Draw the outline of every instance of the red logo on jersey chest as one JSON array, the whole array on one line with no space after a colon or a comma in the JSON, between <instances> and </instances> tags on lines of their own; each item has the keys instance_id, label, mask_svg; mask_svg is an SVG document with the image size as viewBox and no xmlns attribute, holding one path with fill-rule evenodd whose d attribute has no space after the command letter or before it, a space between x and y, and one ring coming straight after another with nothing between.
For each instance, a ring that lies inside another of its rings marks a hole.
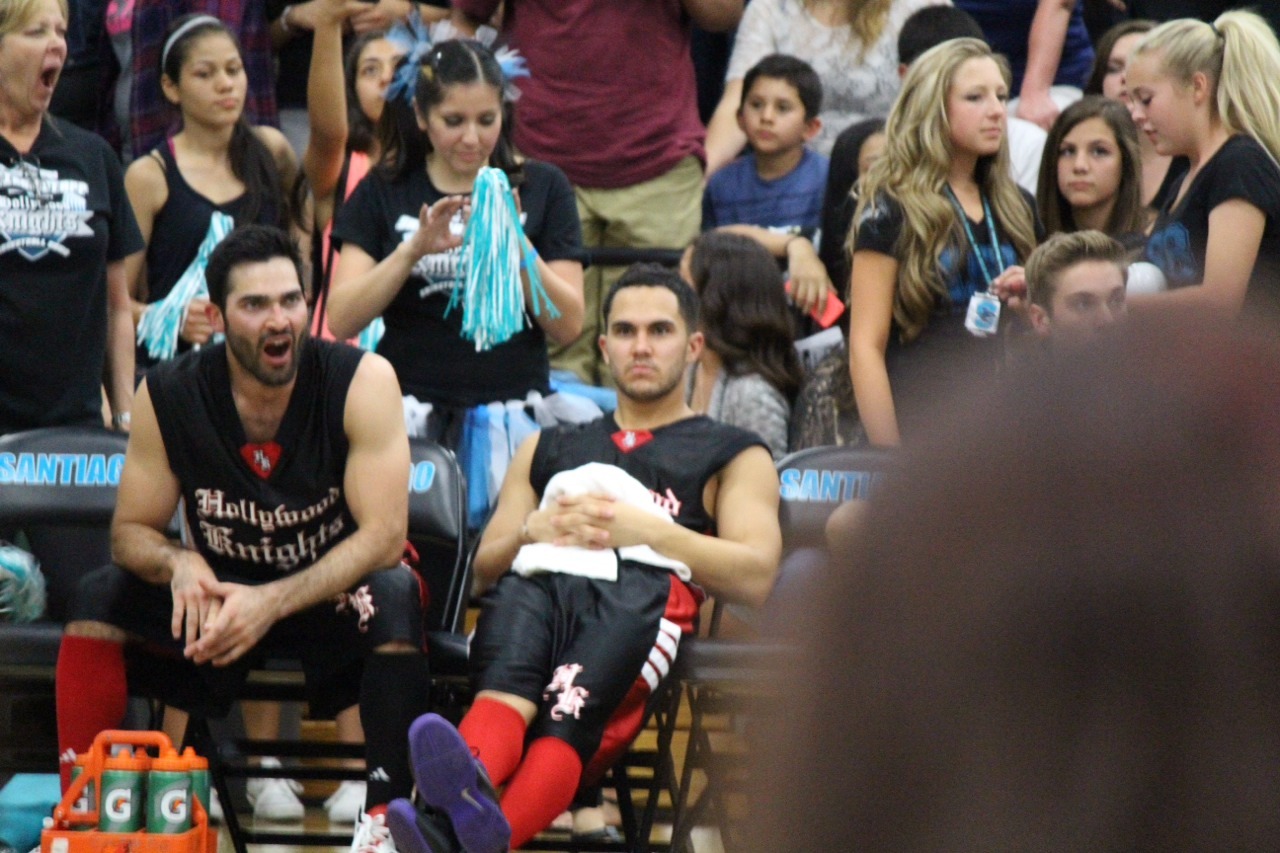
<instances>
[{"instance_id":1,"label":"red logo on jersey chest","mask_svg":"<svg viewBox=\"0 0 1280 853\"><path fill-rule=\"evenodd\" d=\"M240 448L240 454L249 466L261 479L268 479L278 463L282 450L281 446L272 440L263 444L247 443Z\"/></svg>"},{"instance_id":2,"label":"red logo on jersey chest","mask_svg":"<svg viewBox=\"0 0 1280 853\"><path fill-rule=\"evenodd\" d=\"M642 446L652 440L654 434L647 430L620 430L613 433L611 437L617 447L624 453L628 453Z\"/></svg>"}]
</instances>

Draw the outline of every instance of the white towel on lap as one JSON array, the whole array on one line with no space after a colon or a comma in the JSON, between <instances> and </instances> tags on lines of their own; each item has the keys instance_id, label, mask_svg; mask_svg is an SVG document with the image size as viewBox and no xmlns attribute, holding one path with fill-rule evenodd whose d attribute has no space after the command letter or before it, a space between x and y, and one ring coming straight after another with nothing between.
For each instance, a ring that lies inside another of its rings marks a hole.
<instances>
[{"instance_id":1,"label":"white towel on lap","mask_svg":"<svg viewBox=\"0 0 1280 853\"><path fill-rule=\"evenodd\" d=\"M544 572L572 574L601 580L616 581L619 557L667 569L674 572L685 581L692 577L687 564L660 555L647 545L628 546L618 549L590 549L573 546L560 546L548 543L535 543L521 547L512 565L512 571L523 576ZM588 494L605 494L622 503L639 508L674 524L669 512L655 503L649 489L621 468L601 463L588 463L577 468L557 474L548 483L540 504L541 509L549 508L562 496L578 496Z\"/></svg>"}]
</instances>

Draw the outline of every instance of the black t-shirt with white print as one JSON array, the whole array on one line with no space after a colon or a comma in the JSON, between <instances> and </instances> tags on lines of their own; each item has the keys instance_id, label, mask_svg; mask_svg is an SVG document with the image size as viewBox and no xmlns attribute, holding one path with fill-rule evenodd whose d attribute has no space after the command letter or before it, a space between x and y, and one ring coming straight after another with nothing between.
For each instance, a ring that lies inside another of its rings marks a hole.
<instances>
[{"instance_id":1,"label":"black t-shirt with white print","mask_svg":"<svg viewBox=\"0 0 1280 853\"><path fill-rule=\"evenodd\" d=\"M0 434L37 427L92 422L99 419L107 337L107 265L143 248L143 242L124 189L122 168L116 155L102 138L55 118L47 117L30 151L22 155L2 136L0 142Z\"/></svg>"},{"instance_id":2,"label":"black t-shirt with white print","mask_svg":"<svg viewBox=\"0 0 1280 853\"><path fill-rule=\"evenodd\" d=\"M478 353L473 342L461 336L462 308L446 313L452 291L462 286L457 267L462 250L456 249L422 257L383 315L387 331L377 349L395 367L403 392L434 404L462 407L509 399L524 399L530 390L548 393L549 364L544 333L535 322L505 343ZM422 203L432 204L445 196L432 185L424 169L413 169L405 179L392 183L376 170L364 179L337 214L332 235L336 246L351 242L379 262L415 233ZM561 170L549 164L531 160L524 162L524 179L518 190L525 233L544 260L577 259L581 246L581 230L573 189ZM461 216L453 224L461 234Z\"/></svg>"}]
</instances>

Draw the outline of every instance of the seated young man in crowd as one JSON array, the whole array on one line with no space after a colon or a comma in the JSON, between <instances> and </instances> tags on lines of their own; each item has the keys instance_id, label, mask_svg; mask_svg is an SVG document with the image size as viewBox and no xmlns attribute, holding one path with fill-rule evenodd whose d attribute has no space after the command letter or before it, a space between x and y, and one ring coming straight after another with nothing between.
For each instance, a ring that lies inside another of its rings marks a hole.
<instances>
[{"instance_id":1,"label":"seated young man in crowd","mask_svg":"<svg viewBox=\"0 0 1280 853\"><path fill-rule=\"evenodd\" d=\"M409 725L428 705L428 674L422 646L423 589L416 573L401 561L406 536L409 458L398 381L384 358L341 344L311 339L297 248L283 230L250 224L232 232L211 255L206 274L210 296L209 321L227 340L155 368L139 388L112 528L114 562L85 576L60 649L56 672L57 712L64 789L76 753L86 751L99 731L121 727L129 686L157 695L171 706L212 716L224 715L263 649L301 657L312 713L327 717L357 706L366 731L367 811L357 829L353 850L369 853L391 847L380 811L390 799L409 793L412 784L404 744ZM171 540L165 532L181 501L191 545Z\"/></svg>"},{"instance_id":2,"label":"seated young man in crowd","mask_svg":"<svg viewBox=\"0 0 1280 853\"><path fill-rule=\"evenodd\" d=\"M702 230L722 228L746 235L765 246L773 256L786 262L793 284L793 299L805 311L824 304L831 285L815 249L828 170L828 158L806 146L821 130L822 85L811 65L791 55L773 54L762 58L743 78L743 92L737 116L751 150L716 173L708 181L703 199Z\"/></svg>"},{"instance_id":3,"label":"seated young man in crowd","mask_svg":"<svg viewBox=\"0 0 1280 853\"><path fill-rule=\"evenodd\" d=\"M1029 302L1028 316L1034 330L1040 335L1059 343L1085 343L1126 317L1126 251L1119 242L1095 229L1075 232L1055 234L1034 250L1025 267Z\"/></svg>"},{"instance_id":4,"label":"seated young man in crowd","mask_svg":"<svg viewBox=\"0 0 1280 853\"><path fill-rule=\"evenodd\" d=\"M684 402L684 370L703 348L695 292L675 273L657 266L637 265L615 282L604 302L605 330L598 341L619 393L618 411L589 424L547 429L524 442L508 470L494 515L486 528L474 563L480 584L497 584L485 599L470 652L476 700L457 730L441 717L428 713L413 724L408 742L420 804L394 800L386 817L399 851L409 853L452 851L495 853L522 846L567 808L581 782L592 783L618 758L639 731L647 699L669 671L682 638L693 631L704 591L726 601L760 607L772 591L781 550L778 479L768 450L755 434L696 415ZM489 784L506 786L499 802Z\"/></svg>"}]
</instances>

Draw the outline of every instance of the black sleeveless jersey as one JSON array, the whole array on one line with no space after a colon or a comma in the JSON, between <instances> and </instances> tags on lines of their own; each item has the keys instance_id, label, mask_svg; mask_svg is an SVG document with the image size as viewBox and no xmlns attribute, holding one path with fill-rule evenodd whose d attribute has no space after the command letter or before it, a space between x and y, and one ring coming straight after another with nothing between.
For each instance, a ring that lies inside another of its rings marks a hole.
<instances>
[{"instance_id":1,"label":"black sleeveless jersey","mask_svg":"<svg viewBox=\"0 0 1280 853\"><path fill-rule=\"evenodd\" d=\"M655 502L669 511L676 522L693 531L715 535L715 523L703 507L703 493L707 482L741 452L752 446L766 447L762 440L753 433L700 416L683 419L649 432L620 430L611 414L590 423L549 428L541 433L531 466L531 484L540 499L553 475L593 462L615 465L649 488Z\"/></svg>"},{"instance_id":2,"label":"black sleeveless jersey","mask_svg":"<svg viewBox=\"0 0 1280 853\"><path fill-rule=\"evenodd\" d=\"M262 445L248 443L232 396L225 344L211 346L162 364L148 375L147 382L170 467L179 481L192 542L217 574L264 581L309 566L356 529L343 492L348 443L343 422L347 392L363 352L346 345L307 339L302 346L295 385L275 439Z\"/></svg>"}]
</instances>

